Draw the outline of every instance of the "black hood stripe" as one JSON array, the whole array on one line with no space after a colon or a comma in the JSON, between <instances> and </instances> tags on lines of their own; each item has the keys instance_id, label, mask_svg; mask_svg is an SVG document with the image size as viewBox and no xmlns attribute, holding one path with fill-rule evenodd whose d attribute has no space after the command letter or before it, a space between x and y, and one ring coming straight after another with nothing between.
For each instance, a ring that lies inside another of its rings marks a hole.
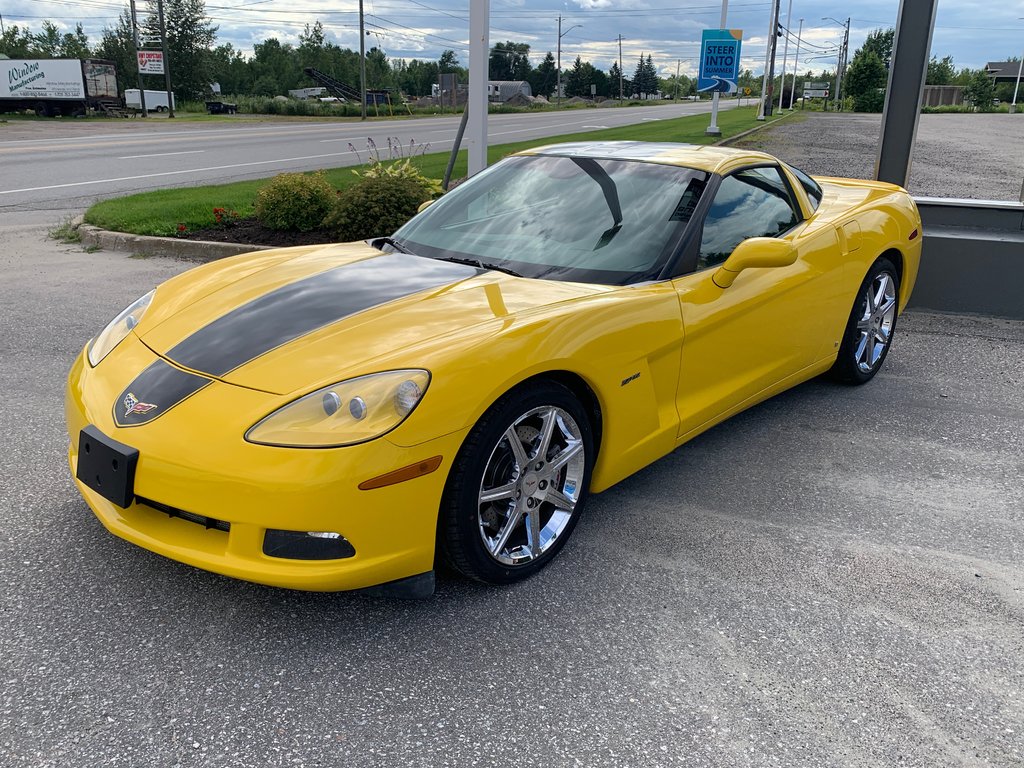
<instances>
[{"instance_id":1,"label":"black hood stripe","mask_svg":"<svg viewBox=\"0 0 1024 768\"><path fill-rule=\"evenodd\" d=\"M349 316L409 295L450 284L477 274L481 271L474 267L398 253L394 253L338 267L279 288L231 311L188 337L170 350L166 357L186 368L219 377L278 347Z\"/></svg>"},{"instance_id":2,"label":"black hood stripe","mask_svg":"<svg viewBox=\"0 0 1024 768\"><path fill-rule=\"evenodd\" d=\"M211 383L210 379L187 372L173 366L162 360L157 360L145 369L121 394L113 407L114 422L121 427L137 426L151 421Z\"/></svg>"},{"instance_id":3,"label":"black hood stripe","mask_svg":"<svg viewBox=\"0 0 1024 768\"><path fill-rule=\"evenodd\" d=\"M399 253L393 253L334 268L281 287L227 313L185 339L166 353L171 361L192 370L219 377L282 345L355 314L415 293L448 285L485 271L474 267ZM182 370L158 359L136 377L114 404L114 418L119 427L136 426L153 420L210 383L210 378ZM142 403L133 412L130 402Z\"/></svg>"}]
</instances>

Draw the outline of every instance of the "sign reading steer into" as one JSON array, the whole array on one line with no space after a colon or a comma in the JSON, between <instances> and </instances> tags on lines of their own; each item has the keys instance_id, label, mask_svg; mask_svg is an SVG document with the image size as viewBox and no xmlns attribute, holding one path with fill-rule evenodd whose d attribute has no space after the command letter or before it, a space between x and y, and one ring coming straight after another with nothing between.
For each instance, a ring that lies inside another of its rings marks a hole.
<instances>
[{"instance_id":1,"label":"sign reading steer into","mask_svg":"<svg viewBox=\"0 0 1024 768\"><path fill-rule=\"evenodd\" d=\"M737 83L739 72L742 30L732 29L705 29L702 33L702 42L697 87L698 92L710 92L735 93L738 88Z\"/></svg>"}]
</instances>

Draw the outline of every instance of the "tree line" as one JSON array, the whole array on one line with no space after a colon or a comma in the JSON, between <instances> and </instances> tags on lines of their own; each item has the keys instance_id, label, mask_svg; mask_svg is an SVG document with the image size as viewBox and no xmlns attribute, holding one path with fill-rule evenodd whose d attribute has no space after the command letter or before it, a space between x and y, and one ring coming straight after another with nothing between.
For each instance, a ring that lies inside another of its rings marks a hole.
<instances>
[{"instance_id":1,"label":"tree line","mask_svg":"<svg viewBox=\"0 0 1024 768\"><path fill-rule=\"evenodd\" d=\"M216 44L218 28L207 15L204 0L164 0L166 34L173 90L180 99L200 99L209 94L211 83L219 83L222 93L255 96L285 95L289 90L315 85L303 71L310 66L357 87L360 76L360 53L328 41L321 21L306 25L295 46L272 37L254 45L251 57L229 43ZM20 25L8 26L0 37L0 53L13 58L102 58L115 62L120 91L138 86L130 10L126 5L113 25L104 28L97 43L90 40L79 23L73 33L63 33L50 21L43 21L39 32ZM626 98L658 93L685 96L693 93L694 83L687 76L660 78L650 54L640 56L630 76L616 61L607 72L578 57L560 73L565 97L617 97L621 92ZM441 74L454 73L462 84L468 81L468 73L453 50L445 50L437 61L390 59L380 47L371 47L366 54L367 88L397 90L412 98L430 95ZM529 44L507 41L494 44L489 55L490 80L526 80L535 95L552 96L559 78L555 58L549 50L534 67ZM153 41L160 38L155 0L144 0L140 17L140 36ZM163 88L163 76L144 75L144 87Z\"/></svg>"}]
</instances>

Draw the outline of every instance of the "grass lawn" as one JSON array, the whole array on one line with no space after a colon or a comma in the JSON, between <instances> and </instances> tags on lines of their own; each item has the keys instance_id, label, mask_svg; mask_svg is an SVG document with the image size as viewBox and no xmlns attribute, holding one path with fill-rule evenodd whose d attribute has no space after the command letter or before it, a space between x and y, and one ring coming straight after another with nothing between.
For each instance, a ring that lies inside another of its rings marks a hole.
<instances>
[{"instance_id":1,"label":"grass lawn","mask_svg":"<svg viewBox=\"0 0 1024 768\"><path fill-rule=\"evenodd\" d=\"M252 216L254 196L266 179L225 184L154 191L98 202L85 213L85 222L105 229L143 235L174 236L180 223L194 231L214 224L213 208L217 207L235 211L243 218ZM571 141L619 140L670 141L706 144L713 141L703 133L709 122L708 113L626 126L568 134L540 139L491 146L488 152L489 162L493 163L512 153L541 145ZM757 126L756 109L744 108L719 112L719 125L725 138ZM442 151L416 158L415 163L427 177L442 179L450 152ZM329 181L340 189L354 183L357 177L352 173L359 165L323 170ZM462 150L456 164L453 179L466 175L466 152Z\"/></svg>"}]
</instances>

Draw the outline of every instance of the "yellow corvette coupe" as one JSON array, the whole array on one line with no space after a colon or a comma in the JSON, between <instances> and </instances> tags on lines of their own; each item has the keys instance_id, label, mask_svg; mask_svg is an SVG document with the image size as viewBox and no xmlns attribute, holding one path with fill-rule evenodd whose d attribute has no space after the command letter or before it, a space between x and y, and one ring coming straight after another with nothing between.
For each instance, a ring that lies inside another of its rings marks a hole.
<instances>
[{"instance_id":1,"label":"yellow corvette coupe","mask_svg":"<svg viewBox=\"0 0 1024 768\"><path fill-rule=\"evenodd\" d=\"M375 589L391 595L429 595L439 561L479 581L502 585L529 577L551 561L571 537L589 493L602 491L723 420L789 387L828 371L843 382L865 383L880 369L917 276L922 222L905 190L880 182L811 177L766 154L716 147L626 142L551 145L509 157L442 197L389 237L355 243L263 251L211 263L179 275L133 303L90 341L70 371L66 401L71 470L86 501L109 531L154 552L213 572L275 586L312 590Z\"/></svg>"}]
</instances>

